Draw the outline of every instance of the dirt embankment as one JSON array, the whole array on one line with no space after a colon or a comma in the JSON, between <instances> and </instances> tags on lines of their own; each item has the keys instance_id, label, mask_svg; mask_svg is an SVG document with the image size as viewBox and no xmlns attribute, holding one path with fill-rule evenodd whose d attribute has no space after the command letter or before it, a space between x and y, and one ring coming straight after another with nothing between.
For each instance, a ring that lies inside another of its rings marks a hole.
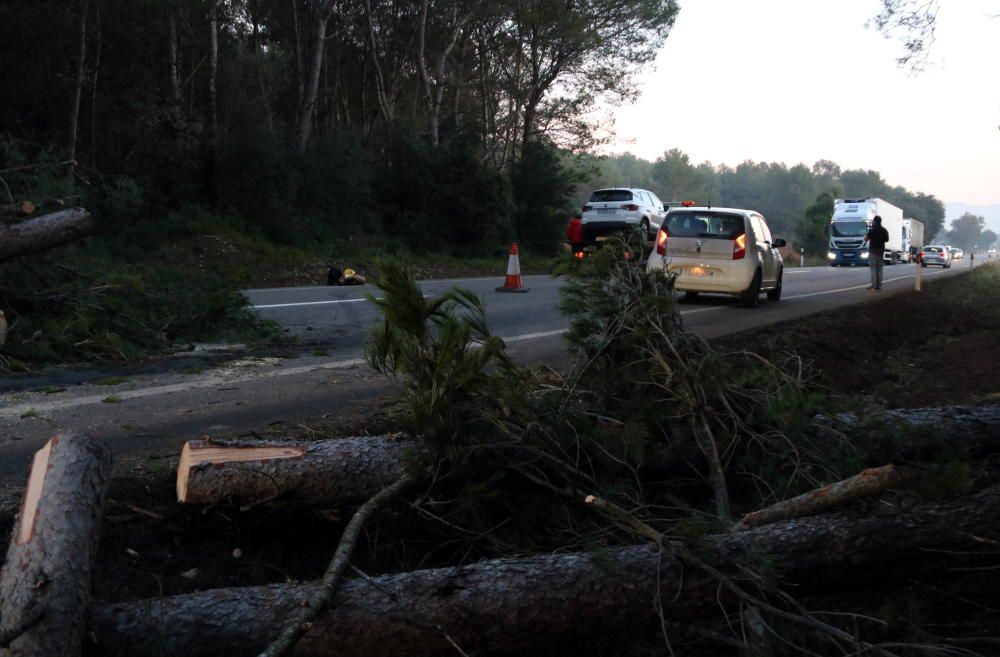
<instances>
[{"instance_id":1,"label":"dirt embankment","mask_svg":"<svg viewBox=\"0 0 1000 657\"><path fill-rule=\"evenodd\" d=\"M892 409L963 403L1000 403L1000 265L955 278L932 283L925 291L900 294L872 303L848 307L727 337L714 342L727 351L748 349L765 356L786 352L797 353L815 373L819 381L837 395L863 395L876 404Z\"/></svg>"}]
</instances>

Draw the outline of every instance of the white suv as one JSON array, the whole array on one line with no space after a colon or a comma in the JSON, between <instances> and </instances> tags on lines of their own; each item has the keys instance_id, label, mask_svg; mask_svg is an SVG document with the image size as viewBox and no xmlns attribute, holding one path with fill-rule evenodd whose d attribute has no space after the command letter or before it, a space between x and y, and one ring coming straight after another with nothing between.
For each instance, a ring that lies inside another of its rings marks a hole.
<instances>
[{"instance_id":1,"label":"white suv","mask_svg":"<svg viewBox=\"0 0 1000 657\"><path fill-rule=\"evenodd\" d=\"M664 269L677 275L674 288L694 296L701 292L720 293L738 296L744 305L750 307L757 305L761 292L766 292L769 300L778 301L782 292L783 261L778 249L785 246L785 240L773 238L763 216L753 210L703 207L670 208L656 238L655 247L648 260L647 267Z\"/></svg>"},{"instance_id":2,"label":"white suv","mask_svg":"<svg viewBox=\"0 0 1000 657\"><path fill-rule=\"evenodd\" d=\"M642 227L647 239L651 239L662 223L666 210L665 204L653 193L647 190L630 188L607 188L594 191L589 200L582 208L581 220L583 225L584 241L593 242L614 232L631 227Z\"/></svg>"}]
</instances>

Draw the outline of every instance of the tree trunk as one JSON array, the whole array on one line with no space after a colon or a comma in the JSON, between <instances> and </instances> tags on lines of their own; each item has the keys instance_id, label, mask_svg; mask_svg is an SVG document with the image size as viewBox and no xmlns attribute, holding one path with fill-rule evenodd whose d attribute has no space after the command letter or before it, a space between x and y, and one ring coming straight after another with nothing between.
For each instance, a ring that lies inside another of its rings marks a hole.
<instances>
[{"instance_id":1,"label":"tree trunk","mask_svg":"<svg viewBox=\"0 0 1000 657\"><path fill-rule=\"evenodd\" d=\"M101 65L102 43L102 31L100 6L99 2L95 2L96 51L91 84L90 121L90 167L96 169L97 165L96 155L97 147L97 113L98 81Z\"/></svg>"},{"instance_id":2,"label":"tree trunk","mask_svg":"<svg viewBox=\"0 0 1000 657\"><path fill-rule=\"evenodd\" d=\"M218 5L217 0L212 0L210 7L209 24L209 78L208 82L209 100L209 131L210 147L214 157L217 147L218 125L217 85L218 65Z\"/></svg>"},{"instance_id":3,"label":"tree trunk","mask_svg":"<svg viewBox=\"0 0 1000 657\"><path fill-rule=\"evenodd\" d=\"M368 26L368 40L370 45L372 62L375 80L376 90L376 95L382 117L387 125L391 125L393 121L393 109L388 94L383 73L379 61L374 25L374 18L370 0L365 0L365 8Z\"/></svg>"},{"instance_id":4,"label":"tree trunk","mask_svg":"<svg viewBox=\"0 0 1000 657\"><path fill-rule=\"evenodd\" d=\"M14 656L61 657L81 654L90 595L90 577L92 561L97 549L102 511L111 472L111 453L107 447L82 435L62 434L53 438L35 454L20 514L15 525L3 572L0 576L0 607L3 611L0 629L5 633L15 626L31 625L0 654ZM32 624L24 621L29 615L40 619Z\"/></svg>"},{"instance_id":5,"label":"tree trunk","mask_svg":"<svg viewBox=\"0 0 1000 657\"><path fill-rule=\"evenodd\" d=\"M177 17L177 7L172 3L168 8L168 70L171 99L175 105L180 106L181 100L181 86L179 73L178 52Z\"/></svg>"},{"instance_id":6,"label":"tree trunk","mask_svg":"<svg viewBox=\"0 0 1000 657\"><path fill-rule=\"evenodd\" d=\"M302 105L305 92L305 79L302 40L299 23L298 0L291 0L293 25L295 38L296 71L297 79L297 95L298 107Z\"/></svg>"},{"instance_id":7,"label":"tree trunk","mask_svg":"<svg viewBox=\"0 0 1000 657\"><path fill-rule=\"evenodd\" d=\"M184 445L178 466L177 493L179 501L194 504L211 504L221 502L254 504L283 494L304 502L321 505L368 498L403 475L405 455L416 446L416 442L385 437L359 437L300 443L280 443L260 441L211 442L190 441Z\"/></svg>"},{"instance_id":8,"label":"tree trunk","mask_svg":"<svg viewBox=\"0 0 1000 657\"><path fill-rule=\"evenodd\" d=\"M321 9L316 14L314 40L303 98L300 106L296 142L296 152L300 155L305 155L311 131L313 115L318 95L319 83L325 45L326 26L329 17L329 13Z\"/></svg>"},{"instance_id":9,"label":"tree trunk","mask_svg":"<svg viewBox=\"0 0 1000 657\"><path fill-rule=\"evenodd\" d=\"M246 441L224 442L191 441L184 447L178 469L178 500L195 504L210 504L224 501L251 504L286 494L314 504L333 504L348 500L365 499L401 476L403 455L418 443L382 437L359 437L304 443ZM908 421L938 427L939 442L912 448L906 457L932 462L941 451L960 449L968 451L977 459L987 454L1000 452L1000 407L945 407L889 411L882 416L893 422ZM671 469L677 459L665 454L656 468ZM817 418L817 431L831 431L829 420ZM856 420L845 415L834 424L855 426Z\"/></svg>"},{"instance_id":10,"label":"tree trunk","mask_svg":"<svg viewBox=\"0 0 1000 657\"><path fill-rule=\"evenodd\" d=\"M265 80L261 55L262 46L260 40L259 17L259 10L257 0L253 0L250 4L253 27L254 67L262 105L264 109L267 125L268 132L272 133L274 129L273 113L271 107L271 100Z\"/></svg>"},{"instance_id":11,"label":"tree trunk","mask_svg":"<svg viewBox=\"0 0 1000 657\"><path fill-rule=\"evenodd\" d=\"M89 212L81 208L75 208L36 217L19 223L9 224L0 224L0 262L43 250L85 237L96 229L96 224Z\"/></svg>"},{"instance_id":12,"label":"tree trunk","mask_svg":"<svg viewBox=\"0 0 1000 657\"><path fill-rule=\"evenodd\" d=\"M67 148L67 159L76 160L79 113L84 82L85 74L87 16L89 4L88 0L82 0L79 27L78 56L69 120L69 130Z\"/></svg>"},{"instance_id":13,"label":"tree trunk","mask_svg":"<svg viewBox=\"0 0 1000 657\"><path fill-rule=\"evenodd\" d=\"M468 651L516 651L543 637L587 633L613 627L626 628L655 618L658 605L666 622L690 622L716 615L724 605L739 606L722 593L717 579L652 546L632 546L593 554L564 554L493 560L456 568L443 568L347 580L336 595L328 613L321 616L298 645L295 655L355 655L378 656L450 654L449 638ZM970 549L1000 521L1000 486L956 501L856 519L840 514L808 518L708 538L711 563L726 564L752 555L773 565L778 583L808 587L841 579L846 571L859 578L891 562L897 567L908 558L925 560L944 548ZM222 657L255 654L280 632L284 620L312 596L317 585L275 584L261 587L234 588L99 607L91 616L91 630L98 642L97 654L140 657L167 654Z\"/></svg>"}]
</instances>

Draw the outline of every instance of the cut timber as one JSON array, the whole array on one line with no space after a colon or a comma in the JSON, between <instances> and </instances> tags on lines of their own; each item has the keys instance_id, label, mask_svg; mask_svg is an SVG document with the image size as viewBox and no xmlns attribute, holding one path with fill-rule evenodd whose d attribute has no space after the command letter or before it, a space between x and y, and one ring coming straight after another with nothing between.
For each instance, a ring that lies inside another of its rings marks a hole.
<instances>
[{"instance_id":1,"label":"cut timber","mask_svg":"<svg viewBox=\"0 0 1000 657\"><path fill-rule=\"evenodd\" d=\"M302 443L253 441L190 441L183 449L178 470L177 491L179 501L195 504L211 504L226 501L249 505L287 492L309 503L327 504L366 499L399 478L403 471L403 455L419 443L409 440L397 440L383 436L349 438ZM888 422L935 427L934 440L906 447L903 455L915 461L933 461L942 450L963 449L976 459L1000 451L1000 406L956 406L888 411L881 416ZM843 415L832 419L819 417L814 420L816 435L824 431L856 428L859 423L855 416ZM666 469L691 467L688 463L665 457L657 466ZM301 456L283 451L302 449ZM253 451L262 449L279 449L275 452Z\"/></svg>"},{"instance_id":2,"label":"cut timber","mask_svg":"<svg viewBox=\"0 0 1000 657\"><path fill-rule=\"evenodd\" d=\"M96 228L96 223L89 212L81 208L75 208L36 217L16 223L8 224L0 224L0 262L43 250L79 239L93 232Z\"/></svg>"},{"instance_id":3,"label":"cut timber","mask_svg":"<svg viewBox=\"0 0 1000 657\"><path fill-rule=\"evenodd\" d=\"M97 548L101 517L111 470L111 454L107 447L82 435L62 434L53 438L35 454L21 511L15 525L3 572L0 576L0 635L15 634L14 627L24 630L1 655L68 656L80 655L89 600L91 564ZM41 618L33 623L27 621L31 618Z\"/></svg>"},{"instance_id":4,"label":"cut timber","mask_svg":"<svg viewBox=\"0 0 1000 657\"><path fill-rule=\"evenodd\" d=\"M737 529L751 528L793 518L818 514L863 498L876 496L900 484L905 478L904 472L890 464L877 468L869 468L852 477L808 492L791 499L785 500L760 510L746 514L738 524Z\"/></svg>"},{"instance_id":5,"label":"cut timber","mask_svg":"<svg viewBox=\"0 0 1000 657\"><path fill-rule=\"evenodd\" d=\"M282 443L259 441L189 441L184 445L178 466L177 495L180 502L199 504L226 502L248 505L285 495L311 504L323 504L368 498L403 475L403 456L417 444L413 441L381 437L358 437L298 443Z\"/></svg>"},{"instance_id":6,"label":"cut timber","mask_svg":"<svg viewBox=\"0 0 1000 657\"><path fill-rule=\"evenodd\" d=\"M718 581L654 546L634 546L587 554L564 554L493 560L455 568L443 568L347 580L336 593L329 612L321 615L295 648L295 656L363 655L367 657L453 654L449 637L467 652L516 651L542 638L630 627L655 618L658 603L666 622L689 622L718 615L722 606L737 611L740 604L721 596ZM995 539L1000 515L1000 486L949 503L902 509L862 518L836 514L800 519L708 538L711 562L724 565L751 555L774 565L776 581L787 585L841 583L846 573L862 579L889 563L900 568L909 559L950 558L945 549L992 549L981 537ZM219 589L192 594L98 607L91 616L90 635L96 638L98 655L217 657L255 655L277 636L288 617L309 600L318 585L276 584L258 587Z\"/></svg>"}]
</instances>

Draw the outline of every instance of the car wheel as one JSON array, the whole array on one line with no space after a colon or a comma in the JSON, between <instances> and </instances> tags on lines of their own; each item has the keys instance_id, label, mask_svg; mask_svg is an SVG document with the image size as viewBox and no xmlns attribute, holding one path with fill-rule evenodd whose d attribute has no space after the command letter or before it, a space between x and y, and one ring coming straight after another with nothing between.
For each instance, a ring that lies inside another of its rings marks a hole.
<instances>
[{"instance_id":1,"label":"car wheel","mask_svg":"<svg viewBox=\"0 0 1000 657\"><path fill-rule=\"evenodd\" d=\"M776 287L771 290L767 291L767 297L769 301L776 302L781 299L782 289L783 272L783 268L779 270L779 275L777 281Z\"/></svg>"},{"instance_id":2,"label":"car wheel","mask_svg":"<svg viewBox=\"0 0 1000 657\"><path fill-rule=\"evenodd\" d=\"M649 241L655 238L650 233L650 223L647 218L643 218L640 223L640 227L646 241Z\"/></svg>"},{"instance_id":3,"label":"car wheel","mask_svg":"<svg viewBox=\"0 0 1000 657\"><path fill-rule=\"evenodd\" d=\"M741 302L744 307L754 307L758 304L761 291L761 271L758 269L755 273L753 278L749 286L741 295Z\"/></svg>"},{"instance_id":4,"label":"car wheel","mask_svg":"<svg viewBox=\"0 0 1000 657\"><path fill-rule=\"evenodd\" d=\"M697 291L686 291L685 294L685 300L696 300L699 296L699 292Z\"/></svg>"}]
</instances>

